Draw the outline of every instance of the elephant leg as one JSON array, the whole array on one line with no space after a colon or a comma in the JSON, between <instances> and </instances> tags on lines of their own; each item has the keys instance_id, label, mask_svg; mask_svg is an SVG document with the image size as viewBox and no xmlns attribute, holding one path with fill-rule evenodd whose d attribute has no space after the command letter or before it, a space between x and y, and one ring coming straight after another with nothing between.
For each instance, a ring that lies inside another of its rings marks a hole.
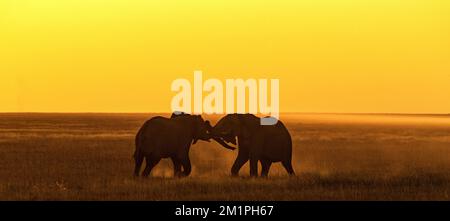
<instances>
[{"instance_id":1,"label":"elephant leg","mask_svg":"<svg viewBox=\"0 0 450 221\"><path fill-rule=\"evenodd\" d=\"M251 158L250 161L250 176L253 177L257 177L258 175L258 160L255 158Z\"/></svg>"},{"instance_id":2,"label":"elephant leg","mask_svg":"<svg viewBox=\"0 0 450 221\"><path fill-rule=\"evenodd\" d=\"M172 157L171 159L173 163L174 167L174 176L176 177L180 177L182 174L182 166L179 160L175 158Z\"/></svg>"},{"instance_id":3,"label":"elephant leg","mask_svg":"<svg viewBox=\"0 0 450 221\"><path fill-rule=\"evenodd\" d=\"M270 168L272 164L272 162L267 160L263 160L261 161L262 167L262 171L261 176L263 177L267 177L269 173Z\"/></svg>"},{"instance_id":4,"label":"elephant leg","mask_svg":"<svg viewBox=\"0 0 450 221\"><path fill-rule=\"evenodd\" d=\"M191 163L189 157L184 157L186 158L182 160L181 163L184 169L183 173L181 174L186 177L190 175L191 173Z\"/></svg>"},{"instance_id":5,"label":"elephant leg","mask_svg":"<svg viewBox=\"0 0 450 221\"><path fill-rule=\"evenodd\" d=\"M290 176L291 175L295 175L294 169L293 169L291 160L287 160L289 161L283 161L282 163L284 167Z\"/></svg>"},{"instance_id":6,"label":"elephant leg","mask_svg":"<svg viewBox=\"0 0 450 221\"><path fill-rule=\"evenodd\" d=\"M144 177L148 177L150 174L153 168L158 164L161 159L159 158L150 157L146 157L146 167L142 175Z\"/></svg>"},{"instance_id":7,"label":"elephant leg","mask_svg":"<svg viewBox=\"0 0 450 221\"><path fill-rule=\"evenodd\" d=\"M248 160L248 156L242 155L244 154L239 154L233 165L231 170L232 176L238 176L239 172L239 171L242 167Z\"/></svg>"}]
</instances>

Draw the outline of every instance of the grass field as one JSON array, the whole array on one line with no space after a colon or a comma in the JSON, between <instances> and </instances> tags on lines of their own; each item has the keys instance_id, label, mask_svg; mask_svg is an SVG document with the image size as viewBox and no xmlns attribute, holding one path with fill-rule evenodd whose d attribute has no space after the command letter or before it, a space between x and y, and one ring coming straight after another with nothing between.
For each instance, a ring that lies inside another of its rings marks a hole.
<instances>
[{"instance_id":1,"label":"grass field","mask_svg":"<svg viewBox=\"0 0 450 221\"><path fill-rule=\"evenodd\" d=\"M200 143L192 147L191 154L193 173L191 177L183 179L172 178L172 166L169 160L165 160L156 167L151 178L145 179L132 177L133 166L134 135L143 122L154 115L148 114L0 114L0 200L450 200L450 116L428 115L373 115L287 114L281 117L292 134L294 145L294 167L297 173L296 177L289 178L280 164L273 165L269 179L248 179L248 165L241 170L241 178L230 178L229 171L237 153L227 150L214 143ZM205 117L215 122L216 118Z\"/></svg>"}]
</instances>

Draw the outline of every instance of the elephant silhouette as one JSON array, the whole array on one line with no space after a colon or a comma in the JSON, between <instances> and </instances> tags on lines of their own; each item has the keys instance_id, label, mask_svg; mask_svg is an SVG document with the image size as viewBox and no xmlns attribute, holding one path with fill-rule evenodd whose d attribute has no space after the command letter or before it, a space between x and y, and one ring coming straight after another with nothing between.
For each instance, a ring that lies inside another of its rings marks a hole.
<instances>
[{"instance_id":1,"label":"elephant silhouette","mask_svg":"<svg viewBox=\"0 0 450 221\"><path fill-rule=\"evenodd\" d=\"M214 140L220 144L227 149L231 150L235 150L238 149L234 147L229 145L221 139L219 137L215 137L211 136L209 137ZM171 119L182 116L188 116L190 115L183 112L175 112L171 115ZM211 132L213 128L210 123L209 121L205 121L208 132L208 133L212 133Z\"/></svg>"},{"instance_id":2,"label":"elephant silhouette","mask_svg":"<svg viewBox=\"0 0 450 221\"><path fill-rule=\"evenodd\" d=\"M198 140L209 141L210 139L209 131L210 126L209 122L205 122L201 116L184 114L176 117L166 118L160 116L152 118L144 123L138 132L135 139L136 150L134 155L135 163L135 168L134 175L138 177L144 160L146 161L146 166L141 176L148 177L154 167L164 158L170 158L174 166L174 177L181 177L189 176L191 172L191 164L189 156L189 152L191 145L197 143Z\"/></svg>"},{"instance_id":3,"label":"elephant silhouette","mask_svg":"<svg viewBox=\"0 0 450 221\"><path fill-rule=\"evenodd\" d=\"M211 135L215 138L223 141L221 143L230 143L235 145L239 144L239 153L231 170L232 176L238 176L239 171L246 162L250 161L250 176L254 177L258 175L258 162L261 162L262 168L261 176L267 177L272 163L281 162L286 170L291 175L296 175L292 166L292 140L288 130L281 121L274 125L261 125L260 122L261 119L251 114L229 114L222 118L218 122L211 130Z\"/></svg>"}]
</instances>

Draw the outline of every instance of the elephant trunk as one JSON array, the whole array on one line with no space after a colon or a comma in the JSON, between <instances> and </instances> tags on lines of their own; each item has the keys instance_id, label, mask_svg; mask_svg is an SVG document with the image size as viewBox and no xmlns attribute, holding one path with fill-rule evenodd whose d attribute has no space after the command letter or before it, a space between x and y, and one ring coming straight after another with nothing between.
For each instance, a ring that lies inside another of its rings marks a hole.
<instances>
[{"instance_id":1,"label":"elephant trunk","mask_svg":"<svg viewBox=\"0 0 450 221\"><path fill-rule=\"evenodd\" d=\"M224 147L231 150L236 150L236 147L233 147L229 145L221 139L219 138L214 137L213 139Z\"/></svg>"},{"instance_id":2,"label":"elephant trunk","mask_svg":"<svg viewBox=\"0 0 450 221\"><path fill-rule=\"evenodd\" d=\"M206 124L207 128L210 138L214 140L227 149L232 150L236 150L236 148L229 145L224 141L223 140L221 137L214 133L214 126L213 128L209 121L206 121Z\"/></svg>"},{"instance_id":3,"label":"elephant trunk","mask_svg":"<svg viewBox=\"0 0 450 221\"><path fill-rule=\"evenodd\" d=\"M221 137L215 134L211 131L210 134L211 138L221 145L222 146L226 148L227 149L232 150L236 150L236 147L231 146L226 143Z\"/></svg>"}]
</instances>

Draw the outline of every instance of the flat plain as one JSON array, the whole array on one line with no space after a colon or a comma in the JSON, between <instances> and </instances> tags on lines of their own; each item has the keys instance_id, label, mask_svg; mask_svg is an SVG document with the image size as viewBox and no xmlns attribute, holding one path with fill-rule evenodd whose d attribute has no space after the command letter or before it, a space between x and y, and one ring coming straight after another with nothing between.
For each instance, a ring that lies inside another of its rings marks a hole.
<instances>
[{"instance_id":1,"label":"flat plain","mask_svg":"<svg viewBox=\"0 0 450 221\"><path fill-rule=\"evenodd\" d=\"M289 178L281 165L275 164L272 168L269 178L249 178L248 164L241 171L241 178L232 178L229 171L238 152L224 149L216 143L200 142L191 147L192 177L180 179L174 178L170 160L163 160L154 170L150 179L132 177L133 166L134 135L145 120L158 114L54 114L32 113L0 113L0 200L240 200L430 200L450 200L450 115L385 115L325 114L285 114L280 117L291 133L294 142L293 161L297 176ZM202 116L215 123L218 116Z\"/></svg>"}]
</instances>

